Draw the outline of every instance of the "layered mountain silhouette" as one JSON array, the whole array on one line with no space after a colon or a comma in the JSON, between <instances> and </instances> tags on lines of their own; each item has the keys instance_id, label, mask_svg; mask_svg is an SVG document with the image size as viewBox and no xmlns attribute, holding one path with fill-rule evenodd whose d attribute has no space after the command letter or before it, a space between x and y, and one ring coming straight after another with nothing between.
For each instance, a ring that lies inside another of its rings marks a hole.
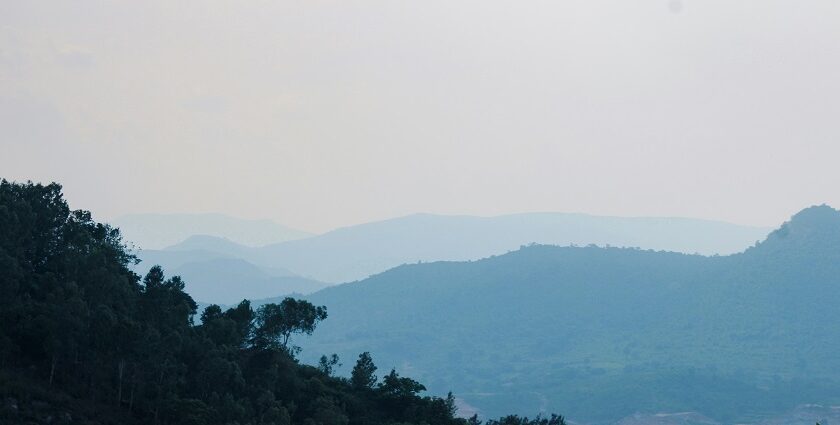
<instances>
[{"instance_id":1,"label":"layered mountain silhouette","mask_svg":"<svg viewBox=\"0 0 840 425\"><path fill-rule=\"evenodd\" d=\"M446 260L474 260L515 250L521 246L533 243L561 245L608 245L705 254L727 254L741 251L765 237L771 229L736 225L713 221L679 218L626 218L557 213L530 213L494 217L450 216L420 214L343 228L317 236L258 247L248 247L217 235L194 235L186 240L168 247L164 251L206 251L234 258L241 258L261 267L286 269L298 275L325 282L338 283L362 279L402 264Z\"/></svg>"},{"instance_id":2,"label":"layered mountain silhouette","mask_svg":"<svg viewBox=\"0 0 840 425\"><path fill-rule=\"evenodd\" d=\"M294 272L280 267L260 266L245 260L253 248L248 247L220 237L205 235L194 235L179 243L161 250L138 250L137 255L142 261L133 268L143 276L153 265L161 265L169 274L182 276L186 283L186 290L197 300L203 303L215 303L225 305L234 304L244 299L256 299L296 293L307 294L328 286L328 284L298 276Z\"/></svg>"},{"instance_id":3,"label":"layered mountain silhouette","mask_svg":"<svg viewBox=\"0 0 840 425\"><path fill-rule=\"evenodd\" d=\"M178 275L183 277L187 283L186 288L194 298L208 303L229 304L246 299L254 299L263 298L268 294L278 294L309 293L327 286L324 283L292 275L274 275L271 270L266 270L240 259L221 258L212 260L186 263L179 267L171 269L172 275Z\"/></svg>"},{"instance_id":4,"label":"layered mountain silhouette","mask_svg":"<svg viewBox=\"0 0 840 425\"><path fill-rule=\"evenodd\" d=\"M169 274L181 276L186 282L186 290L197 300L204 303L234 304L244 299L257 299L295 293L308 294L329 285L322 282L302 277L284 268L256 265L244 259L250 253L250 248L222 238L203 235L196 235L163 250L139 250L137 255L141 262L133 267L136 272L143 275L154 265L161 265Z\"/></svg>"},{"instance_id":5,"label":"layered mountain silhouette","mask_svg":"<svg viewBox=\"0 0 840 425\"><path fill-rule=\"evenodd\" d=\"M562 245L608 245L705 254L727 254L741 251L766 236L770 229L735 225L721 222L680 218L627 218L558 213L527 213L494 217L450 216L419 214L339 229L319 236L267 246L256 251L252 260L260 264L275 264L317 280L336 283L358 280L402 264L446 260L473 260L514 250L531 243Z\"/></svg>"},{"instance_id":6,"label":"layered mountain silhouette","mask_svg":"<svg viewBox=\"0 0 840 425\"><path fill-rule=\"evenodd\" d=\"M311 234L284 226L270 220L247 220L220 214L212 213L208 214L132 214L116 218L109 223L120 229L125 240L130 241L140 249L160 249L180 242L194 235L210 235L223 238L247 246L258 246L292 240L312 236Z\"/></svg>"},{"instance_id":7,"label":"layered mountain silhouette","mask_svg":"<svg viewBox=\"0 0 840 425\"><path fill-rule=\"evenodd\" d=\"M140 249L137 256L144 261L135 268L141 274L157 263L186 279L190 293L200 301L232 304L246 297L264 298L296 292L306 294L332 283L359 280L402 264L446 260L474 260L511 251L530 243L629 246L708 254L737 252L763 238L771 229L742 226L712 221L678 218L624 218L555 213L531 213L493 217L449 216L420 214L339 229L322 235L258 247L244 245L217 233L192 235L163 249ZM153 237L194 216L139 216L144 224L151 226L156 220L166 225L149 232ZM214 216L205 217L185 229L214 229L200 223L220 219ZM258 222L246 222L248 232L257 232ZM212 275L198 270L219 270ZM252 271L258 269L263 276L258 278ZM130 230L125 238L130 241L133 234ZM241 222L231 227L244 227ZM183 228L174 234L183 235Z\"/></svg>"},{"instance_id":8,"label":"layered mountain silhouette","mask_svg":"<svg viewBox=\"0 0 840 425\"><path fill-rule=\"evenodd\" d=\"M706 256L626 248L533 246L481 260L404 265L358 282L330 287L310 295L309 300L329 307L330 318L313 338L303 343L305 356L337 353L346 360L365 350L376 354L377 364L421 377L433 391L451 390L488 417L504 412L562 411L575 420L592 423L611 423L632 414L693 411L725 423L744 422L790 410L803 403L839 403L840 395L840 256L840 212L825 206L807 208L746 252L725 256Z\"/></svg>"}]
</instances>

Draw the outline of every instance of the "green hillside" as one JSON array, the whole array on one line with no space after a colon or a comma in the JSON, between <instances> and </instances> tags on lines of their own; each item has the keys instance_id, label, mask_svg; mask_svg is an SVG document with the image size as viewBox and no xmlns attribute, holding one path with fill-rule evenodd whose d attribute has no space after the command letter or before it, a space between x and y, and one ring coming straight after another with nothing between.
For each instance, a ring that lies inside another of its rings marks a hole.
<instances>
[{"instance_id":1,"label":"green hillside","mask_svg":"<svg viewBox=\"0 0 840 425\"><path fill-rule=\"evenodd\" d=\"M308 298L316 303L330 305L332 318L305 346L308 353L335 352L340 354L371 350L383 364L405 370L429 383L433 392L450 388L486 415L509 411L560 410L577 420L610 422L633 413L696 411L724 422L749 420L784 411L804 402L840 403L840 298L840 213L826 206L807 208L754 247L741 254L710 257L628 249L589 247L528 246L512 253L472 262L443 262L402 266L362 281L325 289Z\"/></svg>"},{"instance_id":2,"label":"green hillside","mask_svg":"<svg viewBox=\"0 0 840 425\"><path fill-rule=\"evenodd\" d=\"M367 352L346 358L349 363L358 358L350 379L334 374L338 359L325 356L316 368L298 362L297 338L313 332L328 316L326 308L290 298L254 309L247 300L227 310L211 305L201 313L199 326L193 320L197 307L179 276L167 278L160 267L154 267L142 279L128 268L135 259L124 249L118 230L92 221L89 211L70 211L58 185L18 184L0 180L0 328L0 424L96 425L100 424L359 425L393 424L478 425L478 419L456 418L455 397L426 397L423 385L394 371L378 370ZM554 416L528 420L517 416L488 421L486 425L564 425L563 418Z\"/></svg>"}]
</instances>

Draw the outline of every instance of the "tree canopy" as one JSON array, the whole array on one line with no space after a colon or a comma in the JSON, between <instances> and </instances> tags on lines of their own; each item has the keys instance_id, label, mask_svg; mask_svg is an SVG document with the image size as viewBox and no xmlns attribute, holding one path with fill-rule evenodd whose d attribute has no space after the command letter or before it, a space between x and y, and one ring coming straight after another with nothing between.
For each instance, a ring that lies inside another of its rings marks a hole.
<instances>
[{"instance_id":1,"label":"tree canopy","mask_svg":"<svg viewBox=\"0 0 840 425\"><path fill-rule=\"evenodd\" d=\"M291 343L292 335L310 335L327 316L326 307L288 297L278 304L267 304L254 311L248 299L227 310L215 305L207 306L196 321L197 307L178 276L167 277L162 267L154 267L142 278L128 269L136 259L123 244L118 230L92 220L90 212L69 209L58 184L11 183L0 180L0 324L0 402L0 422L5 424L44 423L130 424L333 425L419 424L464 425L468 422L455 416L454 399L419 395L426 387L393 371L376 387L375 367L368 353L362 353L350 379L332 376L338 357L326 357L321 368L300 364Z\"/></svg>"},{"instance_id":2,"label":"tree canopy","mask_svg":"<svg viewBox=\"0 0 840 425\"><path fill-rule=\"evenodd\" d=\"M358 389L371 389L376 383L378 377L374 374L377 369L374 363L369 352L364 352L360 354L356 364L352 369L350 381L352 385Z\"/></svg>"},{"instance_id":3,"label":"tree canopy","mask_svg":"<svg viewBox=\"0 0 840 425\"><path fill-rule=\"evenodd\" d=\"M279 348L292 353L296 352L296 347L288 345L293 334L304 334L311 335L319 322L327 318L327 310L325 306L314 306L310 302L287 297L279 304L270 303L260 306L256 315L256 325L252 342L256 346L262 347Z\"/></svg>"}]
</instances>

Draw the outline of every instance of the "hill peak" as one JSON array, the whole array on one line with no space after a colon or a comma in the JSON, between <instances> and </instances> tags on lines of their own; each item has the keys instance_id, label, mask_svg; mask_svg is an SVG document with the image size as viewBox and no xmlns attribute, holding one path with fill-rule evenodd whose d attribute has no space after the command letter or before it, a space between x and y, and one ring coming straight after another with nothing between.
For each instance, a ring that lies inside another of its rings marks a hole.
<instances>
[{"instance_id":1,"label":"hill peak","mask_svg":"<svg viewBox=\"0 0 840 425\"><path fill-rule=\"evenodd\" d=\"M766 240L754 247L762 251L797 250L809 253L824 252L833 254L840 246L840 212L825 204L807 207L796 214L788 221L784 223L777 229L769 234Z\"/></svg>"},{"instance_id":2,"label":"hill peak","mask_svg":"<svg viewBox=\"0 0 840 425\"><path fill-rule=\"evenodd\" d=\"M804 209L793 216L790 220L786 222L778 229L771 233L771 237L781 238L779 239L810 237L823 237L829 235L835 235L840 233L840 212L825 204L813 206Z\"/></svg>"},{"instance_id":3,"label":"hill peak","mask_svg":"<svg viewBox=\"0 0 840 425\"><path fill-rule=\"evenodd\" d=\"M816 205L803 209L791 218L790 223L809 223L814 224L822 222L825 223L834 222L836 225L836 222L840 221L840 211L837 210L826 204L819 205Z\"/></svg>"},{"instance_id":4,"label":"hill peak","mask_svg":"<svg viewBox=\"0 0 840 425\"><path fill-rule=\"evenodd\" d=\"M193 249L199 246L203 249L205 244L213 244L242 247L243 246L225 237L203 234L190 235L185 239L175 244L164 248L166 250L176 250Z\"/></svg>"},{"instance_id":5,"label":"hill peak","mask_svg":"<svg viewBox=\"0 0 840 425\"><path fill-rule=\"evenodd\" d=\"M116 218L109 223L121 230L124 240L129 241L144 249L159 249L176 244L193 235L209 235L223 237L244 246L258 246L303 238L312 235L279 224L271 220L258 220L238 218L221 214L208 213L204 214L133 214Z\"/></svg>"}]
</instances>

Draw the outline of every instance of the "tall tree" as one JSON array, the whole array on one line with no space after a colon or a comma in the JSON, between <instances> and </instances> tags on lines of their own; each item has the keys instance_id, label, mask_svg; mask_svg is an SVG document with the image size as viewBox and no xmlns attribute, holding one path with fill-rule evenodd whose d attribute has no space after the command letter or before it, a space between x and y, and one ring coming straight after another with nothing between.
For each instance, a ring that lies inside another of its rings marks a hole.
<instances>
[{"instance_id":1,"label":"tall tree","mask_svg":"<svg viewBox=\"0 0 840 425\"><path fill-rule=\"evenodd\" d=\"M319 361L317 368L323 373L328 376L332 376L333 372L336 367L341 367L342 365L337 354L333 353L330 356L322 355Z\"/></svg>"},{"instance_id":2,"label":"tall tree","mask_svg":"<svg viewBox=\"0 0 840 425\"><path fill-rule=\"evenodd\" d=\"M377 369L374 363L369 352L364 352L359 355L358 359L352 370L350 382L356 389L371 389L376 383L378 377L374 374Z\"/></svg>"},{"instance_id":3,"label":"tall tree","mask_svg":"<svg viewBox=\"0 0 840 425\"><path fill-rule=\"evenodd\" d=\"M311 335L318 323L327 318L327 311L325 306L315 306L307 301L287 297L279 304L265 304L258 309L256 316L256 326L254 332L253 344L258 347L265 348L278 348L294 355L298 347L288 345L293 334L304 334Z\"/></svg>"},{"instance_id":4,"label":"tall tree","mask_svg":"<svg viewBox=\"0 0 840 425\"><path fill-rule=\"evenodd\" d=\"M400 377L393 368L390 373L383 377L383 382L378 386L381 393L389 397L398 398L409 398L416 397L418 393L426 390L425 386L410 378L406 377Z\"/></svg>"}]
</instances>

